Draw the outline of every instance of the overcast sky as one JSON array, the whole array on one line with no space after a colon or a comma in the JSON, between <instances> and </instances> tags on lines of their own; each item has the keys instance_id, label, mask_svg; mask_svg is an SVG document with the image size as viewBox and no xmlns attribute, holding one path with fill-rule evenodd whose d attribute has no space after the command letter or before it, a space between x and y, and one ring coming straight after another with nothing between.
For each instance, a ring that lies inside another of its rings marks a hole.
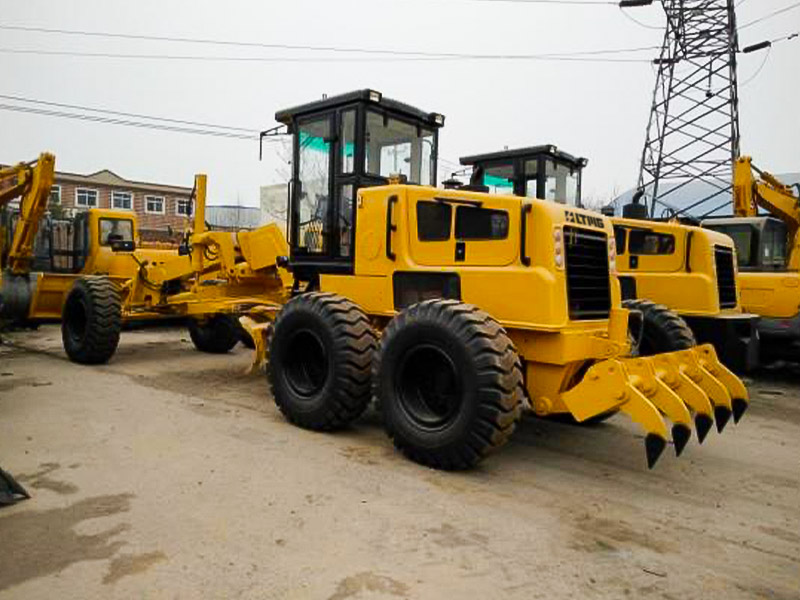
<instances>
[{"instance_id":1,"label":"overcast sky","mask_svg":"<svg viewBox=\"0 0 800 600\"><path fill-rule=\"evenodd\" d=\"M648 62L602 63L505 60L395 61L354 55L22 32L0 29L0 94L258 130L273 126L276 110L337 93L368 87L423 109L444 113L448 119L441 134L440 157L455 163L463 155L540 143L554 143L564 150L591 159L584 177L584 197L606 198L635 185L655 75ZM536 54L658 46L663 31L636 25L612 5L570 6L497 1L447 0L370 0L212 1L208 0L60 1L3 2L0 24L78 30L267 43L434 52L497 54ZM124 178L190 186L194 172L208 172L211 204L258 205L258 186L282 181L279 153L270 146L259 163L257 142L117 126L0 110L0 163L27 161L44 149L57 153L57 169L87 174L107 167ZM799 171L800 38L775 45L760 75L740 88L742 147L762 167L775 172ZM322 58L327 62L282 62L140 59L8 53L8 49L161 55ZM741 46L800 30L800 9L746 28L740 35ZM795 0L743 0L737 14L741 24L792 4ZM747 82L763 62L765 53L740 56L739 81ZM657 4L628 12L644 24L661 26L663 10ZM654 52L618 55L625 58L653 58ZM0 99L2 105L23 103Z\"/></svg>"}]
</instances>

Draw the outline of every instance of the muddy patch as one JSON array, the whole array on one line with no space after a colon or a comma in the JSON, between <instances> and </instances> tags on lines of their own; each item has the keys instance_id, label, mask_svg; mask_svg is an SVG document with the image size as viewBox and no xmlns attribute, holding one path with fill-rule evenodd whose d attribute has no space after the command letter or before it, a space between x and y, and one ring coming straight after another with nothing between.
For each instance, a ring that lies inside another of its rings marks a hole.
<instances>
[{"instance_id":1,"label":"muddy patch","mask_svg":"<svg viewBox=\"0 0 800 600\"><path fill-rule=\"evenodd\" d=\"M13 373L0 380L0 392L8 392L18 388L27 387L39 387L52 385L52 382L46 381L31 377L23 377L15 379L11 378Z\"/></svg>"},{"instance_id":2,"label":"muddy patch","mask_svg":"<svg viewBox=\"0 0 800 600\"><path fill-rule=\"evenodd\" d=\"M669 551L669 547L662 542L656 540L646 532L638 531L624 521L593 517L585 515L576 521L577 533L577 539L572 548L593 551L606 552L617 549L617 544L622 547L633 545L662 554Z\"/></svg>"},{"instance_id":3,"label":"muddy patch","mask_svg":"<svg viewBox=\"0 0 800 600\"><path fill-rule=\"evenodd\" d=\"M160 551L140 554L122 554L116 557L110 562L108 571L103 580L103 584L112 584L124 577L139 574L144 572L154 565L167 559L166 555Z\"/></svg>"},{"instance_id":4,"label":"muddy patch","mask_svg":"<svg viewBox=\"0 0 800 600\"><path fill-rule=\"evenodd\" d=\"M340 581L334 594L329 597L328 600L344 600L355 597L363 592L370 592L370 598L393 597L407 597L409 590L408 586L401 582L386 576L378 575L371 572L364 572L346 578Z\"/></svg>"},{"instance_id":5,"label":"muddy patch","mask_svg":"<svg viewBox=\"0 0 800 600\"><path fill-rule=\"evenodd\" d=\"M6 589L29 580L57 573L73 564L85 561L107 559L112 557L126 542L112 539L129 528L126 524L119 524L97 534L81 535L75 531L75 527L86 520L110 516L129 511L132 493L87 498L66 507L40 511L15 512L0 519L3 547L8 551L0 552L0 590Z\"/></svg>"},{"instance_id":6,"label":"muddy patch","mask_svg":"<svg viewBox=\"0 0 800 600\"><path fill-rule=\"evenodd\" d=\"M64 495L74 494L80 489L73 484L50 477L50 474L60 469L60 464L56 463L41 463L38 471L28 474L18 474L17 479L21 482L25 483L30 487L36 489L46 489Z\"/></svg>"},{"instance_id":7,"label":"muddy patch","mask_svg":"<svg viewBox=\"0 0 800 600\"><path fill-rule=\"evenodd\" d=\"M448 523L444 523L438 528L426 529L425 533L429 535L434 543L440 546L451 548L473 546L484 546L489 543L489 538L483 534L463 532Z\"/></svg>"}]
</instances>

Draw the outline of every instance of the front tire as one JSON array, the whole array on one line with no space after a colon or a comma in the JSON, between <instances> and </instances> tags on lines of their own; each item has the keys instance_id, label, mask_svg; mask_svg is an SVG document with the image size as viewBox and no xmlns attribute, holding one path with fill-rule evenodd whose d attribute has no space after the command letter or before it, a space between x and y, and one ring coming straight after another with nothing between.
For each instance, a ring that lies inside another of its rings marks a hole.
<instances>
[{"instance_id":1,"label":"front tire","mask_svg":"<svg viewBox=\"0 0 800 600\"><path fill-rule=\"evenodd\" d=\"M70 360L77 363L90 365L107 363L115 352L119 342L122 322L121 298L117 287L108 277L98 276L77 278L67 296L62 313L62 339L64 348Z\"/></svg>"},{"instance_id":2,"label":"front tire","mask_svg":"<svg viewBox=\"0 0 800 600\"><path fill-rule=\"evenodd\" d=\"M375 366L374 393L379 403L387 432L397 448L414 461L436 468L451 470L472 468L487 455L505 444L514 430L522 411L524 394L522 369L515 347L502 327L487 314L475 307L452 300L430 300L413 305L394 318L384 332Z\"/></svg>"},{"instance_id":3,"label":"front tire","mask_svg":"<svg viewBox=\"0 0 800 600\"><path fill-rule=\"evenodd\" d=\"M275 321L270 339L268 368L267 373L276 405L289 421L303 428L320 431L330 431L345 427L361 415L371 400L371 366L377 342L376 335L363 311L351 301L331 293L308 292L291 299L280 311Z\"/></svg>"},{"instance_id":4,"label":"front tire","mask_svg":"<svg viewBox=\"0 0 800 600\"><path fill-rule=\"evenodd\" d=\"M688 325L682 318L667 307L645 300L628 300L623 303L624 308L641 312L643 319L643 329L638 351L638 356L652 356L658 354L689 349L698 345L693 333Z\"/></svg>"},{"instance_id":5,"label":"front tire","mask_svg":"<svg viewBox=\"0 0 800 600\"><path fill-rule=\"evenodd\" d=\"M232 316L223 314L216 314L203 321L193 318L189 319L188 326L190 338L198 351L214 354L223 354L228 352L240 341L240 329Z\"/></svg>"}]
</instances>

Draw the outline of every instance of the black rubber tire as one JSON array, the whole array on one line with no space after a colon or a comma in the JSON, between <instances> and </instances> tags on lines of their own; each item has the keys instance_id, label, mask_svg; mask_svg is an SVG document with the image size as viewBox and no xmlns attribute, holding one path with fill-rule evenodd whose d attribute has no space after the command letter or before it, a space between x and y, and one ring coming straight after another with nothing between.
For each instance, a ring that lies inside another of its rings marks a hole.
<instances>
[{"instance_id":1,"label":"black rubber tire","mask_svg":"<svg viewBox=\"0 0 800 600\"><path fill-rule=\"evenodd\" d=\"M217 314L207 318L204 322L197 319L190 318L188 322L188 331L196 349L202 352L214 354L223 354L228 352L240 341L240 329L232 316L223 314Z\"/></svg>"},{"instance_id":2,"label":"black rubber tire","mask_svg":"<svg viewBox=\"0 0 800 600\"><path fill-rule=\"evenodd\" d=\"M118 288L114 282L103 276L86 276L76 280L66 298L62 312L62 342L67 355L73 362L90 365L107 363L114 354L119 342L122 325L121 299Z\"/></svg>"},{"instance_id":3,"label":"black rubber tire","mask_svg":"<svg viewBox=\"0 0 800 600\"><path fill-rule=\"evenodd\" d=\"M657 354L688 349L697 345L693 332L685 321L668 307L645 300L628 300L622 303L626 309L641 311L643 318L643 330L641 342L638 348L638 356L651 356Z\"/></svg>"},{"instance_id":4,"label":"black rubber tire","mask_svg":"<svg viewBox=\"0 0 800 600\"><path fill-rule=\"evenodd\" d=\"M371 369L377 343L377 337L365 313L351 301L332 293L308 292L295 297L285 304L277 316L270 336L267 375L276 405L289 421L301 427L317 431L330 431L343 428L362 415L371 400Z\"/></svg>"},{"instance_id":5,"label":"black rubber tire","mask_svg":"<svg viewBox=\"0 0 800 600\"><path fill-rule=\"evenodd\" d=\"M412 460L439 469L453 470L473 467L488 454L504 445L510 437L521 415L525 393L522 368L516 349L503 328L487 314L475 307L452 300L428 300L411 306L391 321L384 332L374 368L373 389L388 434L396 447Z\"/></svg>"}]
</instances>

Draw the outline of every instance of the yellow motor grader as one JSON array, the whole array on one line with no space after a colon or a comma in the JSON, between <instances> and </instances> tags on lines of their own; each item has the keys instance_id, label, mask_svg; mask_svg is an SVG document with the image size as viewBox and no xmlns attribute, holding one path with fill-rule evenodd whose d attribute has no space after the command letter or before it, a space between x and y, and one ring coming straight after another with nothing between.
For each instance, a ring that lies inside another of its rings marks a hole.
<instances>
[{"instance_id":1,"label":"yellow motor grader","mask_svg":"<svg viewBox=\"0 0 800 600\"><path fill-rule=\"evenodd\" d=\"M643 205L633 203L623 207L623 217L610 216L615 235L616 264L624 306L641 314L642 328L636 332L638 353L646 355L690 348L698 342L713 344L719 357L728 367L740 372L750 371L758 366L759 353L758 318L742 311L736 277L736 251L732 240L724 234L675 221L649 220ZM460 158L461 163L471 169L470 188L542 199L582 208L582 172L588 161L565 152L552 145L539 145ZM574 219L582 219L577 212Z\"/></svg>"},{"instance_id":2,"label":"yellow motor grader","mask_svg":"<svg viewBox=\"0 0 800 600\"><path fill-rule=\"evenodd\" d=\"M628 326L629 311L623 308L615 266L613 225L607 218L579 209L516 197L436 188L438 132L445 118L387 98L373 90L361 90L281 111L275 116L293 135L292 179L289 186L288 245L276 225L234 235L203 231L201 202L183 255L156 266L144 262L134 278L118 287L100 277L79 280L67 297L62 328L75 342L102 348L113 337L102 325L106 310L179 310L200 316L236 314L253 339L256 364L268 359L267 376L276 404L290 422L314 430L338 430L359 417L375 397L394 445L416 462L444 469L470 468L507 441L526 405L542 416L571 415L580 422L616 411L627 415L644 429L647 464L652 468L671 438L677 455L687 446L693 423L701 441L716 420L720 429L732 414L737 422L748 406L748 392L740 380L719 362L710 344L648 357L632 357ZM119 243L115 249L123 255L132 251Z\"/></svg>"}]
</instances>

